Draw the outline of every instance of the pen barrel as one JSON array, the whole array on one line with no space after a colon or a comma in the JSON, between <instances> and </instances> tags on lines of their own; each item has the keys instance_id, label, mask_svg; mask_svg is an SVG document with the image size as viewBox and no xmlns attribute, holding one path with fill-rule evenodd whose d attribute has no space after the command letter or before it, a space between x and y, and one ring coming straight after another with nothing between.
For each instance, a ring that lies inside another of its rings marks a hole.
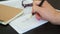
<instances>
[{"instance_id":1,"label":"pen barrel","mask_svg":"<svg viewBox=\"0 0 60 34\"><path fill-rule=\"evenodd\" d=\"M40 4L37 6L40 6L40 8L43 4L45 0L41 0Z\"/></svg>"}]
</instances>

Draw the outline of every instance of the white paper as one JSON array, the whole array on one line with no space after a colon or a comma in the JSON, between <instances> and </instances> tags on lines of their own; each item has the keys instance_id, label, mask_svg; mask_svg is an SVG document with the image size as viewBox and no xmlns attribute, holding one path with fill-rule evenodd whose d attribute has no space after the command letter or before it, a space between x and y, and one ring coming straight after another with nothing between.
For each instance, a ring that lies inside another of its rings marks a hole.
<instances>
[{"instance_id":1,"label":"white paper","mask_svg":"<svg viewBox=\"0 0 60 34\"><path fill-rule=\"evenodd\" d=\"M24 11L24 14L16 19L16 20L13 21L9 24L19 33L24 33L30 30L42 25L48 22L44 20L42 20L38 21L35 17L36 16L30 17L31 16L31 12L30 14L32 8L31 7L27 7L29 8L26 8L22 11ZM29 11L29 12L28 13L28 11Z\"/></svg>"},{"instance_id":2,"label":"white paper","mask_svg":"<svg viewBox=\"0 0 60 34\"><path fill-rule=\"evenodd\" d=\"M7 0L9 1L4 1L0 2L0 4L1 4L13 7L18 8L24 9L23 8L21 4L22 4L22 0Z\"/></svg>"}]
</instances>

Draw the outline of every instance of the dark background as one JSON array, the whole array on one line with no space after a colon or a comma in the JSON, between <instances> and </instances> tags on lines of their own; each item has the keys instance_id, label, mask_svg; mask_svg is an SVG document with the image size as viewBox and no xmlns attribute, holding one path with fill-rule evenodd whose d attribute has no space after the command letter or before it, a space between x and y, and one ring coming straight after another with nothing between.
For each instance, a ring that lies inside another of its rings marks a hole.
<instances>
[{"instance_id":1,"label":"dark background","mask_svg":"<svg viewBox=\"0 0 60 34\"><path fill-rule=\"evenodd\" d=\"M40 26L41 27L38 27L29 31L23 34L60 34L60 26L58 25L54 25L49 22L45 24ZM5 26L0 24L0 34L18 34L9 24ZM59 9L60 9L60 0L48 0L48 1L54 8ZM0 1L1 3L1 0Z\"/></svg>"},{"instance_id":2,"label":"dark background","mask_svg":"<svg viewBox=\"0 0 60 34\"><path fill-rule=\"evenodd\" d=\"M59 9L60 9L60 0L47 0L54 8Z\"/></svg>"}]
</instances>

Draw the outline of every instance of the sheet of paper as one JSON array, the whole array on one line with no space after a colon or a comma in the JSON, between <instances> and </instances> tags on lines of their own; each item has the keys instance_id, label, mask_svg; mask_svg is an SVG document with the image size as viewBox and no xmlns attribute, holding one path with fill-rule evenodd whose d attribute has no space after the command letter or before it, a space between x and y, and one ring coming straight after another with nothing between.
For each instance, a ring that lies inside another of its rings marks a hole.
<instances>
[{"instance_id":1,"label":"sheet of paper","mask_svg":"<svg viewBox=\"0 0 60 34\"><path fill-rule=\"evenodd\" d=\"M24 13L21 17L19 17L15 20L10 23L11 26L19 33L20 33L20 34L28 31L35 28L44 24L48 22L46 21L41 19L39 22L35 17L36 16L34 16L30 18L31 14L32 13L30 13L32 8L31 7L27 7L29 8L25 8L24 11L23 9Z\"/></svg>"},{"instance_id":2,"label":"sheet of paper","mask_svg":"<svg viewBox=\"0 0 60 34\"><path fill-rule=\"evenodd\" d=\"M13 7L18 8L19 8L23 9L22 5L20 4L22 4L22 0L10 0L1 2L0 3L1 4Z\"/></svg>"}]
</instances>

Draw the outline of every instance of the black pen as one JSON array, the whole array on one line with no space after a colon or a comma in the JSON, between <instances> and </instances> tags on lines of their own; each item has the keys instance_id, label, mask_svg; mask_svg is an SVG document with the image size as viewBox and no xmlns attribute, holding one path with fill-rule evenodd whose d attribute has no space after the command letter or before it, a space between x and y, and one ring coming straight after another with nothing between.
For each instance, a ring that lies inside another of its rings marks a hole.
<instances>
[{"instance_id":1,"label":"black pen","mask_svg":"<svg viewBox=\"0 0 60 34\"><path fill-rule=\"evenodd\" d=\"M41 7L43 4L45 0L42 0L38 6ZM38 12L34 12L34 13L31 14L34 15ZM39 15L39 14L38 13L38 15Z\"/></svg>"}]
</instances>

